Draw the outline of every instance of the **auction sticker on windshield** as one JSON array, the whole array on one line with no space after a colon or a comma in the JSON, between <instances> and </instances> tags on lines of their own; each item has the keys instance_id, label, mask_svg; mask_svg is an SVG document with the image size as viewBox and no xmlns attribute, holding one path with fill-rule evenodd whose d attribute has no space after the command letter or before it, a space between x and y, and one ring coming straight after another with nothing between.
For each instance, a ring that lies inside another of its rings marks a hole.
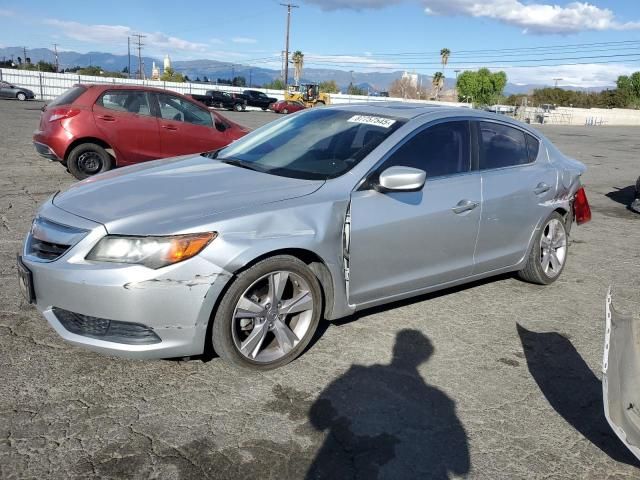
<instances>
[{"instance_id":1,"label":"auction sticker on windshield","mask_svg":"<svg viewBox=\"0 0 640 480\"><path fill-rule=\"evenodd\" d=\"M348 122L355 123L359 123L372 125L379 126L384 128L388 128L393 125L396 121L388 118L373 116L359 115L355 115L348 119Z\"/></svg>"}]
</instances>

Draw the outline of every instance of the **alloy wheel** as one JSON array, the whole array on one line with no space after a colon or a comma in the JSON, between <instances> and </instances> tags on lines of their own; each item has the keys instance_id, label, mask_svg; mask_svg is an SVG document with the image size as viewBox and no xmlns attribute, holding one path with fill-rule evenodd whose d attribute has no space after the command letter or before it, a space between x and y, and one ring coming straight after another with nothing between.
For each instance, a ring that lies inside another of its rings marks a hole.
<instances>
[{"instance_id":1,"label":"alloy wheel","mask_svg":"<svg viewBox=\"0 0 640 480\"><path fill-rule=\"evenodd\" d=\"M248 360L258 363L271 363L287 355L306 336L312 322L314 300L312 291L308 283L299 275L291 271L279 270L264 275L250 285L239 298L235 307L231 324L233 342L238 352Z\"/></svg>"},{"instance_id":2,"label":"alloy wheel","mask_svg":"<svg viewBox=\"0 0 640 480\"><path fill-rule=\"evenodd\" d=\"M551 278L556 277L561 271L566 259L567 247L567 237L564 225L557 218L553 218L547 224L544 229L540 239L540 260L542 268L545 274Z\"/></svg>"}]
</instances>

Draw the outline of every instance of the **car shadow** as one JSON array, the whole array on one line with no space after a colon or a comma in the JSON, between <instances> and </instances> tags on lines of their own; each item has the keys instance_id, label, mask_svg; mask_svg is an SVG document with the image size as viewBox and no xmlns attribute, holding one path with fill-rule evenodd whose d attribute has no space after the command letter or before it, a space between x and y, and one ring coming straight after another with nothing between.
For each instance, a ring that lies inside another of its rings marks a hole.
<instances>
[{"instance_id":1,"label":"car shadow","mask_svg":"<svg viewBox=\"0 0 640 480\"><path fill-rule=\"evenodd\" d=\"M638 467L640 463L625 447L611 429L604 414L602 384L582 358L568 338L556 332L533 332L517 324L517 331L520 338L529 371L549 403L571 426L613 460Z\"/></svg>"},{"instance_id":2,"label":"car shadow","mask_svg":"<svg viewBox=\"0 0 640 480\"><path fill-rule=\"evenodd\" d=\"M632 185L622 188L613 187L616 188L610 192L605 194L605 196L614 201L627 207L632 203L635 197L635 185Z\"/></svg>"}]
</instances>

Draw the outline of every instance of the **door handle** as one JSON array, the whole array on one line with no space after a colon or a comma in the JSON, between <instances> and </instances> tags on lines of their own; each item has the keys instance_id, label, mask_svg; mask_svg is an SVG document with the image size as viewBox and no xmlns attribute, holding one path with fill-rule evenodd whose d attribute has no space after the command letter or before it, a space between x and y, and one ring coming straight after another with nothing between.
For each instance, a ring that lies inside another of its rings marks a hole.
<instances>
[{"instance_id":1,"label":"door handle","mask_svg":"<svg viewBox=\"0 0 640 480\"><path fill-rule=\"evenodd\" d=\"M105 121L112 122L116 120L113 116L109 115L98 115L97 118Z\"/></svg>"},{"instance_id":2,"label":"door handle","mask_svg":"<svg viewBox=\"0 0 640 480\"><path fill-rule=\"evenodd\" d=\"M476 202L465 199L466 200L461 200L456 206L452 207L452 211L456 214L460 214L474 209L479 205L479 202Z\"/></svg>"},{"instance_id":3,"label":"door handle","mask_svg":"<svg viewBox=\"0 0 640 480\"><path fill-rule=\"evenodd\" d=\"M172 125L161 125L161 127L167 130L175 131L179 129L178 128Z\"/></svg>"},{"instance_id":4,"label":"door handle","mask_svg":"<svg viewBox=\"0 0 640 480\"><path fill-rule=\"evenodd\" d=\"M533 191L536 195L540 195L550 190L550 186L544 182L540 182L534 189Z\"/></svg>"}]
</instances>

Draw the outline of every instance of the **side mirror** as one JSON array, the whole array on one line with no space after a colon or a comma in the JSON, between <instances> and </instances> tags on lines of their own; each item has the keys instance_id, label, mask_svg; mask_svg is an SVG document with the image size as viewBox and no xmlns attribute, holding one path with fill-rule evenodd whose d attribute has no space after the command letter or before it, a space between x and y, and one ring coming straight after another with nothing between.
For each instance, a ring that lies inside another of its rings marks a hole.
<instances>
[{"instance_id":1,"label":"side mirror","mask_svg":"<svg viewBox=\"0 0 640 480\"><path fill-rule=\"evenodd\" d=\"M426 179L426 172L422 170L410 167L398 166L394 166L386 169L379 176L378 185L381 191L417 191L423 188Z\"/></svg>"}]
</instances>

